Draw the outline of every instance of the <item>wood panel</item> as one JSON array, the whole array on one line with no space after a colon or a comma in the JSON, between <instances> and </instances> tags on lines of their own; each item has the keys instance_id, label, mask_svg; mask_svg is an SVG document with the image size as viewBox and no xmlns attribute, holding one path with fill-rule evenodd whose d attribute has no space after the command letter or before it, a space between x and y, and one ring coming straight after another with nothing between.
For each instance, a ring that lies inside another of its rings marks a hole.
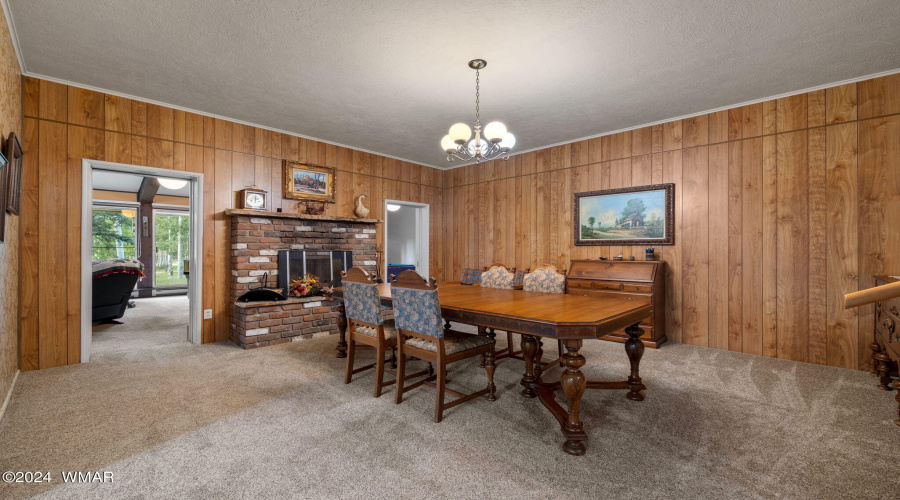
<instances>
[{"instance_id":1,"label":"wood panel","mask_svg":"<svg viewBox=\"0 0 900 500\"><path fill-rule=\"evenodd\" d=\"M294 202L281 199L282 160L321 162L338 168L338 196L328 213L351 217L356 195L367 191L369 208L382 217L385 194L400 200L430 203L432 207L430 258L432 273L442 280L444 219L442 171L393 159L389 175L383 167L386 158L147 103L26 77L23 83L24 126L22 140L25 151L20 243L22 255L19 358L22 369L28 370L77 363L80 357L80 265L81 159L87 158L204 173L203 244L204 266L203 309L213 309L213 319L202 321L202 342L227 340L230 336L229 242L230 228L221 211L237 206L237 191L253 183L271 192L272 208L294 209ZM553 153L542 154L546 168L567 168L571 149L566 145ZM379 225L375 234L381 247L384 235ZM472 231L475 241L490 241ZM341 165L341 154L352 161ZM543 209L550 209L549 197Z\"/></svg>"},{"instance_id":2,"label":"wood panel","mask_svg":"<svg viewBox=\"0 0 900 500\"><path fill-rule=\"evenodd\" d=\"M709 154L708 147L703 147L685 149L683 155L683 212L682 234L684 239L681 265L683 277L682 287L683 329L683 342L688 344L709 346L709 237Z\"/></svg>"},{"instance_id":3,"label":"wood panel","mask_svg":"<svg viewBox=\"0 0 900 500\"><path fill-rule=\"evenodd\" d=\"M800 361L808 361L808 302L809 254L807 133L803 130L777 135L777 184L776 259L777 357Z\"/></svg>"},{"instance_id":4,"label":"wood panel","mask_svg":"<svg viewBox=\"0 0 900 500\"><path fill-rule=\"evenodd\" d=\"M721 143L709 147L708 178L708 300L708 310L709 348L729 349L729 238L730 234L729 225L730 194L729 179L729 143Z\"/></svg>"},{"instance_id":5,"label":"wood panel","mask_svg":"<svg viewBox=\"0 0 900 500\"><path fill-rule=\"evenodd\" d=\"M826 127L826 190L827 194L826 221L826 281L827 298L826 307L826 365L850 368L857 368L858 352L857 336L859 332L858 309L843 309L843 295L859 289L859 262L857 224L859 219L857 155L858 124L854 123Z\"/></svg>"}]
</instances>

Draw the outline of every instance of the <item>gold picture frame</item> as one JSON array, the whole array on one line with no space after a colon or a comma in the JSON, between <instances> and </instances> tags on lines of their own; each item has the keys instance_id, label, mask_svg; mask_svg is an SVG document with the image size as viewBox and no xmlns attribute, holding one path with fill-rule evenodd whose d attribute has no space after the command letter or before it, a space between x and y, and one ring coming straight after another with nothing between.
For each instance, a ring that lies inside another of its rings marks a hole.
<instances>
[{"instance_id":1,"label":"gold picture frame","mask_svg":"<svg viewBox=\"0 0 900 500\"><path fill-rule=\"evenodd\" d=\"M334 168L307 164L285 160L283 164L283 197L291 199L320 201L330 203L335 203L335 184L336 172Z\"/></svg>"}]
</instances>

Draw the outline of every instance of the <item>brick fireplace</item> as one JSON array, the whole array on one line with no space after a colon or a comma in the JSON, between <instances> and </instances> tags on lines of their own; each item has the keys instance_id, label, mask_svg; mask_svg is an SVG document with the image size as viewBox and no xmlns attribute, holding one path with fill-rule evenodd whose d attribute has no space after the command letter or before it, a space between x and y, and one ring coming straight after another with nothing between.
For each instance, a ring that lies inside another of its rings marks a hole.
<instances>
[{"instance_id":1,"label":"brick fireplace","mask_svg":"<svg viewBox=\"0 0 900 500\"><path fill-rule=\"evenodd\" d=\"M232 303L231 340L245 349L272 345L311 337L316 334L337 333L337 302L320 297L290 298L286 301L270 302L239 302L235 300L248 290L262 285L262 276L268 272L270 287L278 283L279 263L279 251L305 251L311 255L330 255L336 251L352 252L352 266L361 266L368 272L375 272L376 256L375 226L381 220L295 214L233 209L224 212L231 220L231 275Z\"/></svg>"}]
</instances>

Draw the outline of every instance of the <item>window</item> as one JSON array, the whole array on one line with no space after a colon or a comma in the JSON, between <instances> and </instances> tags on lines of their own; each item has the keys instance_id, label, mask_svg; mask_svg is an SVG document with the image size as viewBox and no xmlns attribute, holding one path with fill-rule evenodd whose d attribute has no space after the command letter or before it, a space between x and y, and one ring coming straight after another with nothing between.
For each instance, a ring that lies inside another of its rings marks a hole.
<instances>
[{"instance_id":1,"label":"window","mask_svg":"<svg viewBox=\"0 0 900 500\"><path fill-rule=\"evenodd\" d=\"M94 207L92 217L92 256L94 260L119 258L136 259L135 238L136 207Z\"/></svg>"},{"instance_id":2,"label":"window","mask_svg":"<svg viewBox=\"0 0 900 500\"><path fill-rule=\"evenodd\" d=\"M189 213L185 212L154 210L154 287L186 287L188 283L187 278L184 274L184 262L188 259L189 251L190 225Z\"/></svg>"}]
</instances>

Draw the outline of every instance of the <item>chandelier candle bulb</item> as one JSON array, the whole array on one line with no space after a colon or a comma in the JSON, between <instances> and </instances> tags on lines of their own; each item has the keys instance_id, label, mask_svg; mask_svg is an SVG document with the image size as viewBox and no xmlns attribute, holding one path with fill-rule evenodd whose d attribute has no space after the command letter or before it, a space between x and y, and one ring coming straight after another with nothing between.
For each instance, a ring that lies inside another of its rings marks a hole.
<instances>
[{"instance_id":1,"label":"chandelier candle bulb","mask_svg":"<svg viewBox=\"0 0 900 500\"><path fill-rule=\"evenodd\" d=\"M452 126L449 130L449 135L456 144L463 144L467 142L471 137L472 133L471 129L466 124L462 123L457 123Z\"/></svg>"},{"instance_id":2,"label":"chandelier candle bulb","mask_svg":"<svg viewBox=\"0 0 900 500\"><path fill-rule=\"evenodd\" d=\"M488 141L493 142L500 142L504 137L507 133L506 126L500 122L495 121L487 124L484 129L484 136Z\"/></svg>"},{"instance_id":3,"label":"chandelier candle bulb","mask_svg":"<svg viewBox=\"0 0 900 500\"><path fill-rule=\"evenodd\" d=\"M456 144L452 137L448 134L443 137L441 141L441 147L445 152L450 153L456 150Z\"/></svg>"}]
</instances>

